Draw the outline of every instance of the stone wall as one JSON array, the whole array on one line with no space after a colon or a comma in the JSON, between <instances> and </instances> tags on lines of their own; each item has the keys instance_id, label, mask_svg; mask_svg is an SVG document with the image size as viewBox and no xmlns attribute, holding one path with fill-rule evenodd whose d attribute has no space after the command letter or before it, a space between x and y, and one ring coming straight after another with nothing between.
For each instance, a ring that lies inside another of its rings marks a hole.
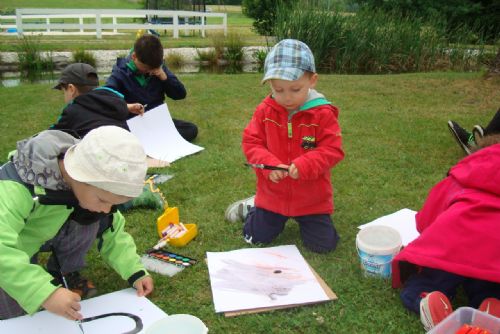
<instances>
[{"instance_id":1,"label":"stone wall","mask_svg":"<svg viewBox=\"0 0 500 334\"><path fill-rule=\"evenodd\" d=\"M88 52L92 54L96 60L96 65L98 72L110 72L117 58L128 54L129 50L89 50ZM19 62L17 52L0 52L0 72L15 72L19 71ZM65 51L61 52L41 52L42 58L50 57L54 63L56 70L60 70L68 64L72 62L72 52ZM171 53L177 53L182 55L187 63L199 63L196 59L197 55L197 48L173 48L175 49L164 49L165 56ZM253 53L258 50L266 48L264 47L243 47L244 55L243 63L254 63ZM207 51L211 48L198 48L201 51Z\"/></svg>"}]
</instances>

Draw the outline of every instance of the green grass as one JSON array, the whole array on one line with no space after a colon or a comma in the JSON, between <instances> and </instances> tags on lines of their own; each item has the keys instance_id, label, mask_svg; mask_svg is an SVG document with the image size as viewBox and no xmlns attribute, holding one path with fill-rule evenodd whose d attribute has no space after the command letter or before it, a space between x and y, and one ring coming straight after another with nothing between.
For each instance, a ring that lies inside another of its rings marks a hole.
<instances>
[{"instance_id":1,"label":"green grass","mask_svg":"<svg viewBox=\"0 0 500 334\"><path fill-rule=\"evenodd\" d=\"M268 87L260 85L261 74L221 75L189 74L179 75L189 91L187 100L167 102L174 117L192 121L199 126L200 132L196 143L204 147L204 152L178 160L168 170L176 176L161 186L171 206L179 206L181 222L198 224L199 236L184 248L175 251L200 260L198 264L171 278L154 275L156 290L151 300L168 314L187 313L200 317L214 333L423 333L419 319L403 309L396 290L391 289L389 281L363 278L355 246L356 226L405 207L416 210L420 208L430 188L445 175L449 167L464 156L446 128L446 121L452 118L470 130L474 124L486 125L498 107L500 92L498 81L484 81L479 73L426 73L384 76L380 75L364 76L320 75L318 89L341 109L340 117L346 158L332 171L336 210L333 219L342 239L335 253L324 255L313 254L301 246L297 224L289 223L281 236L271 245L296 244L307 261L337 294L340 299L324 304L230 318L214 313L207 267L204 261L206 251L226 251L248 247L241 237L241 224L230 224L224 221L224 209L234 201L253 194L255 187L255 178L252 171L243 167L244 158L240 146L242 130L250 119L255 107L268 91ZM2 140L0 144L0 157L5 157L19 139L46 128L55 121L63 105L62 95L47 83L0 89ZM134 236L140 253L157 242L155 221L160 213L149 210L136 210L126 213L128 231ZM101 294L125 288L126 284L92 251L85 274L96 283Z\"/></svg>"}]
</instances>

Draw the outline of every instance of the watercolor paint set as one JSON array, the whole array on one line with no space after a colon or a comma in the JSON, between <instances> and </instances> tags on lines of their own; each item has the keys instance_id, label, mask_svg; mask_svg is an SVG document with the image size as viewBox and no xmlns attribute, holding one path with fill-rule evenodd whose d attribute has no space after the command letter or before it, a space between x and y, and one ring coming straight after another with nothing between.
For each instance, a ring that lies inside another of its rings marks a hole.
<instances>
[{"instance_id":1,"label":"watercolor paint set","mask_svg":"<svg viewBox=\"0 0 500 334\"><path fill-rule=\"evenodd\" d=\"M153 249L149 251L141 257L141 262L143 263L147 270L172 277L179 272L183 270L196 264L197 260L186 256L175 253L169 251L164 249L156 250Z\"/></svg>"}]
</instances>

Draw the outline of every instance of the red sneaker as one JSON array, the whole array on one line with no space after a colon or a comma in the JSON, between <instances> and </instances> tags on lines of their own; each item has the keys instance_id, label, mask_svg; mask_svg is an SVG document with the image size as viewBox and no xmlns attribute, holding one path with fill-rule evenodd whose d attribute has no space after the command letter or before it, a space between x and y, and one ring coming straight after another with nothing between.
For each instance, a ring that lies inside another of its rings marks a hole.
<instances>
[{"instance_id":1,"label":"red sneaker","mask_svg":"<svg viewBox=\"0 0 500 334\"><path fill-rule=\"evenodd\" d=\"M426 294L422 299L420 303L420 318L423 325L426 331L428 331L438 324L454 311L448 298L444 294L439 291L435 291Z\"/></svg>"},{"instance_id":2,"label":"red sneaker","mask_svg":"<svg viewBox=\"0 0 500 334\"><path fill-rule=\"evenodd\" d=\"M481 304L478 309L483 312L487 313L494 316L498 318L500 318L500 300L496 298L486 298Z\"/></svg>"}]
</instances>

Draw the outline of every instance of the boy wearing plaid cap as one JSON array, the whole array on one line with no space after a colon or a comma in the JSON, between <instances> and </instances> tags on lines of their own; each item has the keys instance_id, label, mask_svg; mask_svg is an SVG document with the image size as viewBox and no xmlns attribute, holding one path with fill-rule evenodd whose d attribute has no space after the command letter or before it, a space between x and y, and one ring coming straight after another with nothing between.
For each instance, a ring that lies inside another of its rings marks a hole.
<instances>
[{"instance_id":1,"label":"boy wearing plaid cap","mask_svg":"<svg viewBox=\"0 0 500 334\"><path fill-rule=\"evenodd\" d=\"M256 196L232 204L226 211L226 218L231 221L245 219L243 233L248 243L271 243L283 230L286 222L290 217L298 222L304 246L315 252L324 253L335 249L339 238L331 218L333 211L333 192L330 175L330 169L343 159L344 153L341 147L341 133L338 121L339 110L314 89L318 78L315 68L314 57L308 46L299 40L285 39L275 45L266 57L263 82L268 82L272 93L264 99L257 108L250 122L244 130L242 143L243 151L249 163L282 167L286 170L255 169L257 177Z\"/></svg>"}]
</instances>

